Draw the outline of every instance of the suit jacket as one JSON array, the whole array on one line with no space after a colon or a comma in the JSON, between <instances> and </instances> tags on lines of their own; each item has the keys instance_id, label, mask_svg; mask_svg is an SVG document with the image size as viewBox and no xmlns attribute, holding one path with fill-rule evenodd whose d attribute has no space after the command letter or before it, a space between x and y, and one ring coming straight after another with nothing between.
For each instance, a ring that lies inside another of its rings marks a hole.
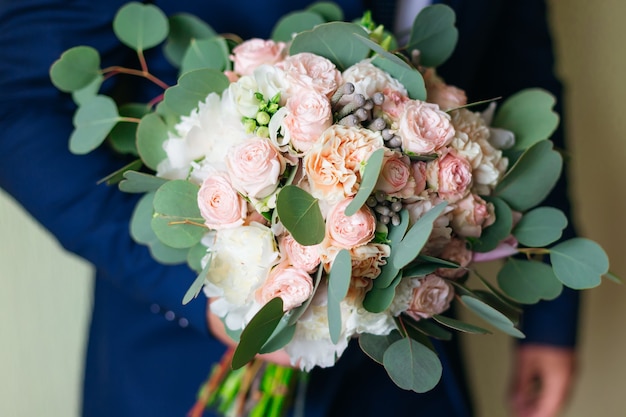
<instances>
[{"instance_id":1,"label":"suit jacket","mask_svg":"<svg viewBox=\"0 0 626 417\"><path fill-rule=\"evenodd\" d=\"M85 368L83 416L183 416L194 402L196 391L206 377L212 363L220 358L224 347L209 335L205 318L206 301L202 296L184 307L180 301L195 276L184 266L162 266L153 261L147 249L131 241L127 225L137 198L96 182L126 162L103 148L83 157L70 154L67 148L74 106L69 96L58 92L49 82L48 69L64 50L79 44L91 45L102 53L102 67L136 60L133 53L119 44L110 27L115 12L126 0L95 2L88 0L0 0L0 147L0 187L7 191L53 234L66 249L92 262L96 270L93 309ZM557 94L561 92L552 72L553 58L541 1L512 2L493 0L451 1L459 15L460 43L456 54L441 71L448 81L466 89L473 100L505 95L525 86L544 86ZM454 343L439 346L445 371L441 384L431 392L420 396L397 389L380 368L352 347L334 369L314 371L308 389L308 415L408 416L417 414L426 415L466 416L471 413ZM288 10L302 9L308 1L292 0L242 1L197 2L188 0L164 0L154 2L168 13L183 11L194 13L209 22L219 32L235 32L245 37L267 37L274 22ZM568 296L547 305L526 316L528 340L566 345L574 344L576 296ZM173 85L176 77L156 48L145 53L152 72ZM150 84L134 80L124 85L126 95L144 99L156 96ZM339 0L349 20L363 13L359 0ZM567 201L561 193L553 195L555 205ZM106 90L116 86L112 83L105 83Z\"/></svg>"}]
</instances>

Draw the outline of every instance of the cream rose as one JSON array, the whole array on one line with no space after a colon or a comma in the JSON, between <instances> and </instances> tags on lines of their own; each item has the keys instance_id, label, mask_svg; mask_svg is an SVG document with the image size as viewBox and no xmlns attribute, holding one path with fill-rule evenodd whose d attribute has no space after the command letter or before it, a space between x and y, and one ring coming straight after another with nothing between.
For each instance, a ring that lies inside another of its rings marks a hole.
<instances>
[{"instance_id":1,"label":"cream rose","mask_svg":"<svg viewBox=\"0 0 626 417\"><path fill-rule=\"evenodd\" d=\"M458 156L455 151L451 150L435 160L431 161L427 164L426 174L429 187L436 191L440 197L449 202L454 202L464 197L469 192L472 182L472 169L470 163L464 158Z\"/></svg>"},{"instance_id":2,"label":"cream rose","mask_svg":"<svg viewBox=\"0 0 626 417\"><path fill-rule=\"evenodd\" d=\"M259 90L257 82L253 76L243 76L235 82L230 84L228 88L223 93L224 98L232 101L237 111L243 116L251 118L255 117L258 112L260 102L259 101L256 96L256 92Z\"/></svg>"},{"instance_id":3,"label":"cream rose","mask_svg":"<svg viewBox=\"0 0 626 417\"><path fill-rule=\"evenodd\" d=\"M276 65L285 71L286 77L290 83L290 87L287 92L289 96L295 94L297 90L304 88L308 89L312 89L320 94L330 97L335 92L342 81L341 74L330 60L315 54L309 53L299 53L288 57L283 61Z\"/></svg>"},{"instance_id":4,"label":"cream rose","mask_svg":"<svg viewBox=\"0 0 626 417\"><path fill-rule=\"evenodd\" d=\"M277 151L269 140L261 138L253 138L233 148L227 156L226 161L229 174L233 184L234 188L249 198L257 200L265 198L271 194L277 189L280 177L286 166L284 159L281 154Z\"/></svg>"},{"instance_id":5,"label":"cream rose","mask_svg":"<svg viewBox=\"0 0 626 417\"><path fill-rule=\"evenodd\" d=\"M440 258L459 264L460 268L441 268L437 269L436 274L442 277L450 279L456 279L461 277L467 273L466 267L471 263L473 254L467 247L465 240L456 238L453 238L443 249L440 255Z\"/></svg>"},{"instance_id":6,"label":"cream rose","mask_svg":"<svg viewBox=\"0 0 626 417\"><path fill-rule=\"evenodd\" d=\"M384 71L372 64L369 58L353 65L346 69L342 75L343 81L352 83L355 87L355 94L361 94L369 98L377 92L381 92L386 88L390 94L392 90L403 96L407 96L406 88L397 80Z\"/></svg>"},{"instance_id":7,"label":"cream rose","mask_svg":"<svg viewBox=\"0 0 626 417\"><path fill-rule=\"evenodd\" d=\"M290 264L297 268L310 273L315 271L319 265L320 261L320 250L318 245L308 246L303 246L295 240L291 234L284 234L279 241L279 246L284 259L289 261Z\"/></svg>"},{"instance_id":8,"label":"cream rose","mask_svg":"<svg viewBox=\"0 0 626 417\"><path fill-rule=\"evenodd\" d=\"M243 42L233 49L230 58L234 63L234 70L237 74L244 75L249 75L259 66L263 64L273 65L281 61L284 55L283 53L286 45L284 42L276 42L269 40L254 38Z\"/></svg>"},{"instance_id":9,"label":"cream rose","mask_svg":"<svg viewBox=\"0 0 626 417\"><path fill-rule=\"evenodd\" d=\"M351 249L365 244L372 240L374 236L376 225L376 219L369 207L364 206L351 216L345 215L345 209L353 199L349 198L340 202L330 211L326 220L326 241L325 245L347 249Z\"/></svg>"},{"instance_id":10,"label":"cream rose","mask_svg":"<svg viewBox=\"0 0 626 417\"><path fill-rule=\"evenodd\" d=\"M375 150L383 147L383 140L381 134L367 129L337 125L333 125L324 132L317 143L305 156L303 162L311 194L315 197L326 201L332 205L347 197L354 196L358 190L361 166Z\"/></svg>"},{"instance_id":11,"label":"cream rose","mask_svg":"<svg viewBox=\"0 0 626 417\"><path fill-rule=\"evenodd\" d=\"M242 225L246 216L247 208L247 204L232 186L230 181L227 176L220 174L216 174L208 177L204 180L198 193L197 200L201 215L205 220L206 226L213 230L217 230L236 227Z\"/></svg>"},{"instance_id":12,"label":"cream rose","mask_svg":"<svg viewBox=\"0 0 626 417\"><path fill-rule=\"evenodd\" d=\"M422 154L427 154L432 153L449 144L454 136L454 129L450 121L450 116L439 109L437 105L417 100L411 100L405 104L403 113L400 118L398 132L402 140L402 147L405 153Z\"/></svg>"},{"instance_id":13,"label":"cream rose","mask_svg":"<svg viewBox=\"0 0 626 417\"><path fill-rule=\"evenodd\" d=\"M454 291L450 284L440 277L434 274L430 274L420 279L420 285L413 289L412 298L408 308L407 313L418 320L421 318L429 318L436 314L440 314L447 310L449 307L454 295Z\"/></svg>"},{"instance_id":14,"label":"cream rose","mask_svg":"<svg viewBox=\"0 0 626 417\"><path fill-rule=\"evenodd\" d=\"M368 244L361 246L352 249L351 253L352 263L352 276L357 277L373 279L377 278L381 272L381 267L386 264L391 251L389 246L384 244L368 243Z\"/></svg>"},{"instance_id":15,"label":"cream rose","mask_svg":"<svg viewBox=\"0 0 626 417\"><path fill-rule=\"evenodd\" d=\"M313 291L313 284L311 276L303 270L287 264L283 262L272 269L268 278L256 292L256 297L258 302L263 305L275 297L280 297L283 302L283 310L288 311L300 305L310 297Z\"/></svg>"},{"instance_id":16,"label":"cream rose","mask_svg":"<svg viewBox=\"0 0 626 417\"><path fill-rule=\"evenodd\" d=\"M454 231L459 235L465 237L480 237L483 228L489 226L495 221L494 208L492 203L487 203L480 197L474 194L471 194L456 203L452 213L452 219L451 224Z\"/></svg>"},{"instance_id":17,"label":"cream rose","mask_svg":"<svg viewBox=\"0 0 626 417\"><path fill-rule=\"evenodd\" d=\"M413 196L416 188L415 178L414 178L409 157L393 151L386 151L383 164L375 189L383 191L390 196L404 198Z\"/></svg>"},{"instance_id":18,"label":"cream rose","mask_svg":"<svg viewBox=\"0 0 626 417\"><path fill-rule=\"evenodd\" d=\"M332 110L329 99L324 95L318 93L312 90L304 89L293 94L286 102L287 114L283 120L283 125L293 147L300 152L306 152L310 150L317 141L322 133L333 124Z\"/></svg>"}]
</instances>

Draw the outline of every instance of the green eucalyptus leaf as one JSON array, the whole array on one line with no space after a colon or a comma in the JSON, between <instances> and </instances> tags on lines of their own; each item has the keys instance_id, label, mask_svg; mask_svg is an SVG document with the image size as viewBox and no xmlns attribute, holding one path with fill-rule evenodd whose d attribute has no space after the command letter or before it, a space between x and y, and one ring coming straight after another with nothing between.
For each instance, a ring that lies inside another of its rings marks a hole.
<instances>
[{"instance_id":1,"label":"green eucalyptus leaf","mask_svg":"<svg viewBox=\"0 0 626 417\"><path fill-rule=\"evenodd\" d=\"M201 242L189 248L187 254L187 258L186 260L188 265L191 269L197 273L200 273L202 270L202 259L208 254L208 250L206 246L204 246Z\"/></svg>"},{"instance_id":2,"label":"green eucalyptus leaf","mask_svg":"<svg viewBox=\"0 0 626 417\"><path fill-rule=\"evenodd\" d=\"M407 327L411 327L417 330L422 333L422 334L435 339L448 341L452 339L452 333L436 324L434 321L425 319L421 320L415 320L407 316L403 318L403 321Z\"/></svg>"},{"instance_id":3,"label":"green eucalyptus leaf","mask_svg":"<svg viewBox=\"0 0 626 417\"><path fill-rule=\"evenodd\" d=\"M285 228L289 231L297 242L305 246L316 245L323 241L325 234L325 224L317 200L304 190L296 186L290 185L282 188L278 194L276 204L276 209L281 222Z\"/></svg>"},{"instance_id":4,"label":"green eucalyptus leaf","mask_svg":"<svg viewBox=\"0 0 626 417\"><path fill-rule=\"evenodd\" d=\"M135 241L148 247L153 258L163 264L179 264L184 262L187 252L185 249L177 249L164 245L157 237L151 227L151 220L153 213L153 206L154 192L143 195L135 207L131 218L130 227L130 234Z\"/></svg>"},{"instance_id":5,"label":"green eucalyptus leaf","mask_svg":"<svg viewBox=\"0 0 626 417\"><path fill-rule=\"evenodd\" d=\"M181 73L185 73L193 70L207 68L217 70L221 72L227 69L230 64L228 47L225 40L219 37L212 37L214 38L196 40L192 39L182 61L181 69Z\"/></svg>"},{"instance_id":6,"label":"green eucalyptus leaf","mask_svg":"<svg viewBox=\"0 0 626 417\"><path fill-rule=\"evenodd\" d=\"M561 292L563 287L560 281L556 277L551 267L542 262L509 258L497 275L498 285L505 294L512 299L525 304L534 304L541 300L551 300L557 297Z\"/></svg>"},{"instance_id":7,"label":"green eucalyptus leaf","mask_svg":"<svg viewBox=\"0 0 626 417\"><path fill-rule=\"evenodd\" d=\"M168 180L141 172L129 170L129 171L124 172L124 179L119 184L119 189L124 192L131 193L142 193L153 192L155 191Z\"/></svg>"},{"instance_id":8,"label":"green eucalyptus leaf","mask_svg":"<svg viewBox=\"0 0 626 417\"><path fill-rule=\"evenodd\" d=\"M441 315L435 315L431 318L435 321L445 326L458 331L471 334L489 334L492 333L488 330L472 324L461 321L456 319Z\"/></svg>"},{"instance_id":9,"label":"green eucalyptus leaf","mask_svg":"<svg viewBox=\"0 0 626 417\"><path fill-rule=\"evenodd\" d=\"M560 243L550 249L550 260L556 276L563 284L571 288L578 289L583 289L595 287L601 283L601 277L609 272L609 262L608 257L605 252L597 243L585 238L573 238Z\"/></svg>"},{"instance_id":10,"label":"green eucalyptus leaf","mask_svg":"<svg viewBox=\"0 0 626 417\"><path fill-rule=\"evenodd\" d=\"M80 106L90 100L98 94L101 86L104 80L103 76L100 72L87 86L83 87L78 90L72 92L72 98L75 103Z\"/></svg>"},{"instance_id":11,"label":"green eucalyptus leaf","mask_svg":"<svg viewBox=\"0 0 626 417\"><path fill-rule=\"evenodd\" d=\"M122 43L137 51L144 51L157 45L164 41L168 35L169 27L167 16L156 6L149 4L143 4L136 2L131 2L120 8L115 17L113 23L113 29L115 34Z\"/></svg>"},{"instance_id":12,"label":"green eucalyptus leaf","mask_svg":"<svg viewBox=\"0 0 626 417\"><path fill-rule=\"evenodd\" d=\"M348 205L345 210L345 215L350 216L355 215L365 203L371 194L378 180L379 175L383 165L384 153L384 149L380 148L373 152L368 159L365 165L361 183L358 191L354 198Z\"/></svg>"},{"instance_id":13,"label":"green eucalyptus leaf","mask_svg":"<svg viewBox=\"0 0 626 417\"><path fill-rule=\"evenodd\" d=\"M165 106L181 115L187 115L194 109L198 107L199 103L205 101L210 92L220 94L228 87L229 83L228 78L220 71L208 68L204 68L190 71L184 74L179 80L177 85L168 89L165 93L164 98Z\"/></svg>"},{"instance_id":14,"label":"green eucalyptus leaf","mask_svg":"<svg viewBox=\"0 0 626 417\"><path fill-rule=\"evenodd\" d=\"M368 311L374 313L380 313L386 310L391 304L395 296L395 289L400 282L403 276L401 270L387 287L378 288L374 286L367 292L363 301L363 307Z\"/></svg>"},{"instance_id":15,"label":"green eucalyptus leaf","mask_svg":"<svg viewBox=\"0 0 626 417\"><path fill-rule=\"evenodd\" d=\"M232 360L232 369L239 369L254 358L257 353L259 353L263 346L271 336L284 315L283 308L283 303L281 297L275 297L263 306L251 320L241 333L239 343L234 353Z\"/></svg>"},{"instance_id":16,"label":"green eucalyptus leaf","mask_svg":"<svg viewBox=\"0 0 626 417\"><path fill-rule=\"evenodd\" d=\"M434 222L443 211L447 204L446 202L442 202L427 212L420 218L415 223L408 231L401 242L394 247L395 251L390 258L396 268L403 268L416 258L431 234Z\"/></svg>"},{"instance_id":17,"label":"green eucalyptus leaf","mask_svg":"<svg viewBox=\"0 0 626 417\"><path fill-rule=\"evenodd\" d=\"M173 180L165 183L157 190L154 200L154 214L151 225L158 238L165 244L175 248L190 248L199 242L207 230L203 225L204 220L201 216L197 203L198 186L188 181L182 180Z\"/></svg>"},{"instance_id":18,"label":"green eucalyptus leaf","mask_svg":"<svg viewBox=\"0 0 626 417\"><path fill-rule=\"evenodd\" d=\"M394 330L387 335L375 335L367 333L360 334L358 339L359 345L362 351L373 360L382 365L383 363L383 356L388 347L395 342L403 338L397 330Z\"/></svg>"},{"instance_id":19,"label":"green eucalyptus leaf","mask_svg":"<svg viewBox=\"0 0 626 417\"><path fill-rule=\"evenodd\" d=\"M296 325L289 325L289 320L287 320L287 316L284 316L279 323L273 333L261 349L259 353L268 353L276 351L283 348L287 344L291 341L295 333L296 329Z\"/></svg>"},{"instance_id":20,"label":"green eucalyptus leaf","mask_svg":"<svg viewBox=\"0 0 626 417\"><path fill-rule=\"evenodd\" d=\"M307 8L308 11L316 13L324 18L326 22L337 21L344 21L344 14L341 8L336 4L332 2L319 1L319 2L314 3Z\"/></svg>"},{"instance_id":21,"label":"green eucalyptus leaf","mask_svg":"<svg viewBox=\"0 0 626 417\"><path fill-rule=\"evenodd\" d=\"M309 11L299 11L297 12L293 12L282 17L275 26L272 32L271 39L277 42L289 42L295 34L312 29L317 25L327 22L320 14Z\"/></svg>"},{"instance_id":22,"label":"green eucalyptus leaf","mask_svg":"<svg viewBox=\"0 0 626 417\"><path fill-rule=\"evenodd\" d=\"M218 35L207 23L195 16L187 13L180 13L169 17L169 33L164 48L164 53L167 59L175 66L180 67L182 63L184 55L192 40L207 39Z\"/></svg>"},{"instance_id":23,"label":"green eucalyptus leaf","mask_svg":"<svg viewBox=\"0 0 626 417\"><path fill-rule=\"evenodd\" d=\"M458 31L455 26L456 17L454 11L449 7L441 4L437 4L425 8L420 12L414 21L408 43L406 49L410 56L414 51L419 51L420 55L420 64L427 67L437 67L446 61L451 55L455 49L458 38Z\"/></svg>"},{"instance_id":24,"label":"green eucalyptus leaf","mask_svg":"<svg viewBox=\"0 0 626 417\"><path fill-rule=\"evenodd\" d=\"M123 167L112 173L107 176L98 182L100 183L105 182L108 186L117 184L124 179L125 173L131 171L135 171L142 168L143 164L141 160L137 159L129 163Z\"/></svg>"},{"instance_id":25,"label":"green eucalyptus leaf","mask_svg":"<svg viewBox=\"0 0 626 417\"><path fill-rule=\"evenodd\" d=\"M406 232L408 229L410 221L410 216L408 210L404 209L399 212L400 218L400 222L397 226L391 225L388 226L389 230L388 237L389 243L392 247L402 241Z\"/></svg>"},{"instance_id":26,"label":"green eucalyptus leaf","mask_svg":"<svg viewBox=\"0 0 626 417\"><path fill-rule=\"evenodd\" d=\"M559 122L559 115L553 110L556 100L554 96L545 90L535 88L522 90L506 100L499 109L494 118L493 122L493 126L511 131L515 134L515 143L511 150L523 150L528 148L538 142L549 138L557 127Z\"/></svg>"},{"instance_id":27,"label":"green eucalyptus leaf","mask_svg":"<svg viewBox=\"0 0 626 417\"><path fill-rule=\"evenodd\" d=\"M387 238L388 240L387 244L391 247L391 251L393 252L393 248L402 240L409 226L410 218L408 211L404 209L399 212L400 218L400 223L396 226L392 225L388 225L389 231ZM388 260L381 268L381 272L377 278L373 282L373 286L376 288L387 288L394 280L398 275L400 269L394 266L393 263Z\"/></svg>"},{"instance_id":28,"label":"green eucalyptus leaf","mask_svg":"<svg viewBox=\"0 0 626 417\"><path fill-rule=\"evenodd\" d=\"M441 378L443 369L437 354L422 344L410 338L404 338L393 343L385 352L383 356L383 364L391 379L401 388L407 390L411 390L418 393L423 393L428 391L435 387Z\"/></svg>"},{"instance_id":29,"label":"green eucalyptus leaf","mask_svg":"<svg viewBox=\"0 0 626 417\"><path fill-rule=\"evenodd\" d=\"M101 78L100 67L100 57L97 50L88 46L77 46L69 49L62 54L59 59L54 62L50 69L50 77L52 82L55 87L64 92L76 92L89 86Z\"/></svg>"},{"instance_id":30,"label":"green eucalyptus leaf","mask_svg":"<svg viewBox=\"0 0 626 417\"><path fill-rule=\"evenodd\" d=\"M367 37L367 33L364 28L354 23L340 22L331 22L316 26L313 30L301 32L295 37L291 43L289 51L290 55L294 55L303 52L308 52L316 54L326 58L335 64L340 71L342 71L366 58L370 51L369 47L356 39L353 35L355 34Z\"/></svg>"},{"instance_id":31,"label":"green eucalyptus leaf","mask_svg":"<svg viewBox=\"0 0 626 417\"><path fill-rule=\"evenodd\" d=\"M406 88L410 98L423 101L426 100L426 87L422 75L416 70L414 68L408 67L406 63L399 64L397 60L388 59L391 54L383 55L378 54L372 61L372 64L386 72L401 83Z\"/></svg>"},{"instance_id":32,"label":"green eucalyptus leaf","mask_svg":"<svg viewBox=\"0 0 626 417\"><path fill-rule=\"evenodd\" d=\"M535 206L545 199L556 183L561 173L563 161L561 155L553 149L552 142L544 140L536 143L525 151L496 187L495 194L509 204L514 210L525 211Z\"/></svg>"},{"instance_id":33,"label":"green eucalyptus leaf","mask_svg":"<svg viewBox=\"0 0 626 417\"><path fill-rule=\"evenodd\" d=\"M514 327L514 323L506 316L481 300L468 295L461 295L461 299L466 307L485 321L506 334L519 338L525 338L524 334L518 329Z\"/></svg>"},{"instance_id":34,"label":"green eucalyptus leaf","mask_svg":"<svg viewBox=\"0 0 626 417\"><path fill-rule=\"evenodd\" d=\"M493 292L480 289L473 290L473 295L475 296L504 315L516 326L520 323L520 319L523 312L519 304L511 300L508 302L503 301L503 296L498 296ZM518 304L515 306L511 303Z\"/></svg>"},{"instance_id":35,"label":"green eucalyptus leaf","mask_svg":"<svg viewBox=\"0 0 626 417\"><path fill-rule=\"evenodd\" d=\"M525 213L513 231L515 238L522 244L529 247L544 247L560 239L563 231L568 224L568 220L561 210L551 207L539 207L531 211Z\"/></svg>"},{"instance_id":36,"label":"green eucalyptus leaf","mask_svg":"<svg viewBox=\"0 0 626 417\"><path fill-rule=\"evenodd\" d=\"M122 120L113 128L110 134L110 142L114 150L121 154L128 154L138 156L137 147L137 136L138 122L132 121L124 121ZM121 117L126 117L131 118L140 119L150 110L145 104L132 103L119 106L119 113Z\"/></svg>"},{"instance_id":37,"label":"green eucalyptus leaf","mask_svg":"<svg viewBox=\"0 0 626 417\"><path fill-rule=\"evenodd\" d=\"M504 200L497 197L489 196L491 197L484 197L484 200L493 204L494 208L495 222L491 225L483 229L480 238L472 240L472 251L477 252L488 252L495 249L499 243L510 235L513 224L513 215L511 209Z\"/></svg>"},{"instance_id":38,"label":"green eucalyptus leaf","mask_svg":"<svg viewBox=\"0 0 626 417\"><path fill-rule=\"evenodd\" d=\"M389 261L381 268L381 272L379 275L373 282L373 288L383 289L389 287L398 275L401 269L395 268Z\"/></svg>"},{"instance_id":39,"label":"green eucalyptus leaf","mask_svg":"<svg viewBox=\"0 0 626 417\"><path fill-rule=\"evenodd\" d=\"M516 302L509 298L505 295L476 271L474 271L480 280L487 289L485 293L489 293L497 299L495 306L490 300L486 300L482 295L478 294L478 296L489 304L496 307L500 311L504 312L510 318L514 316L519 316L522 312L522 307ZM508 314L503 310L508 310L514 313L512 314ZM478 293L478 290L475 290L475 293Z\"/></svg>"},{"instance_id":40,"label":"green eucalyptus leaf","mask_svg":"<svg viewBox=\"0 0 626 417\"><path fill-rule=\"evenodd\" d=\"M328 278L328 294L327 309L330 335L332 343L337 344L341 336L342 325L341 302L346 296L350 285L352 269L351 256L349 250L341 249L337 254L332 263L331 269Z\"/></svg>"},{"instance_id":41,"label":"green eucalyptus leaf","mask_svg":"<svg viewBox=\"0 0 626 417\"><path fill-rule=\"evenodd\" d=\"M137 135L137 150L141 158L149 168L156 170L160 162L168 157L163 148L163 144L168 138L168 130L167 126L161 117L156 113L149 113L143 116L137 128L136 137Z\"/></svg>"},{"instance_id":42,"label":"green eucalyptus leaf","mask_svg":"<svg viewBox=\"0 0 626 417\"><path fill-rule=\"evenodd\" d=\"M75 128L70 137L69 144L70 151L75 154L85 154L90 152L101 145L113 128L119 122L119 116L117 106L111 97L98 95L94 97L79 107L74 116L73 121Z\"/></svg>"},{"instance_id":43,"label":"green eucalyptus leaf","mask_svg":"<svg viewBox=\"0 0 626 417\"><path fill-rule=\"evenodd\" d=\"M204 285L206 277L208 270L211 266L211 262L209 261L206 266L197 276L183 297L182 304L185 305L197 297L201 290Z\"/></svg>"}]
</instances>

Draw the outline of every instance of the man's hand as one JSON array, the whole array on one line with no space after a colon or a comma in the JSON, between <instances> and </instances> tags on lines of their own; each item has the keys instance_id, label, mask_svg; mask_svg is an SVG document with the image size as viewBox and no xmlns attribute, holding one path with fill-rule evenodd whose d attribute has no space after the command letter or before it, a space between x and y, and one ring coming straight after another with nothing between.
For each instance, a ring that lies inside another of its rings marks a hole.
<instances>
[{"instance_id":1,"label":"man's hand","mask_svg":"<svg viewBox=\"0 0 626 417\"><path fill-rule=\"evenodd\" d=\"M515 417L555 417L562 409L568 397L572 384L575 368L575 354L573 349L541 345L528 344L519 346L515 355L515 361L513 369L513 377L510 395L510 405Z\"/></svg>"},{"instance_id":2,"label":"man's hand","mask_svg":"<svg viewBox=\"0 0 626 417\"><path fill-rule=\"evenodd\" d=\"M226 332L222 320L214 314L210 312L210 309L207 304L207 320L211 334L227 346L234 347L238 344L230 338ZM270 353L257 355L258 358L266 361L275 363L284 366L292 366L290 362L290 358L284 350L280 350Z\"/></svg>"}]
</instances>

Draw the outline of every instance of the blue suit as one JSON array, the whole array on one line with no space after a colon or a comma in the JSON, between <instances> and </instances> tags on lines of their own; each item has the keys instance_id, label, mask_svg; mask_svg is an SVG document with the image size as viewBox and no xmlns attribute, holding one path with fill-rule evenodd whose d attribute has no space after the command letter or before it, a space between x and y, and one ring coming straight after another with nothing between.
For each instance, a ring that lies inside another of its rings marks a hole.
<instances>
[{"instance_id":1,"label":"blue suit","mask_svg":"<svg viewBox=\"0 0 626 417\"><path fill-rule=\"evenodd\" d=\"M49 82L48 69L63 51L78 44L92 45L102 53L102 67L126 62L135 66L134 54L115 39L110 25L115 12L126 0L93 1L89 0L0 0L0 187L7 191L56 237L63 246L94 264L97 274L85 374L83 414L87 416L184 416L195 400L196 391L223 350L223 346L209 335L206 322L206 300L202 296L184 307L180 301L195 276L184 266L162 266L153 261L145 247L135 244L128 234L128 222L137 197L95 183L127 162L103 148L85 156L74 156L66 149L74 107L69 96L58 92ZM453 58L441 71L446 80L467 90L471 100L506 95L526 86L544 86L559 95L559 86L552 73L552 53L541 1L514 2L493 0L451 1L459 15L460 43ZM398 390L381 369L352 346L336 368L312 372L308 400L310 415L400 416L421 415L469 416L470 409L454 342L440 347L445 369L441 384L429 394L419 395ZM208 21L217 32L233 32L245 37L267 37L274 22L287 11L304 8L306 0L285 0L212 2L177 0L154 2L168 14L181 11L193 13ZM529 340L571 347L575 338L576 295L569 292L555 303L545 303L526 314L525 328ZM176 75L166 64L158 48L145 54L152 72L173 85ZM150 84L132 79L124 81L125 94L144 99L157 95ZM360 0L339 0L349 20L361 15L363 9ZM561 186L550 202L564 208L565 186Z\"/></svg>"}]
</instances>

